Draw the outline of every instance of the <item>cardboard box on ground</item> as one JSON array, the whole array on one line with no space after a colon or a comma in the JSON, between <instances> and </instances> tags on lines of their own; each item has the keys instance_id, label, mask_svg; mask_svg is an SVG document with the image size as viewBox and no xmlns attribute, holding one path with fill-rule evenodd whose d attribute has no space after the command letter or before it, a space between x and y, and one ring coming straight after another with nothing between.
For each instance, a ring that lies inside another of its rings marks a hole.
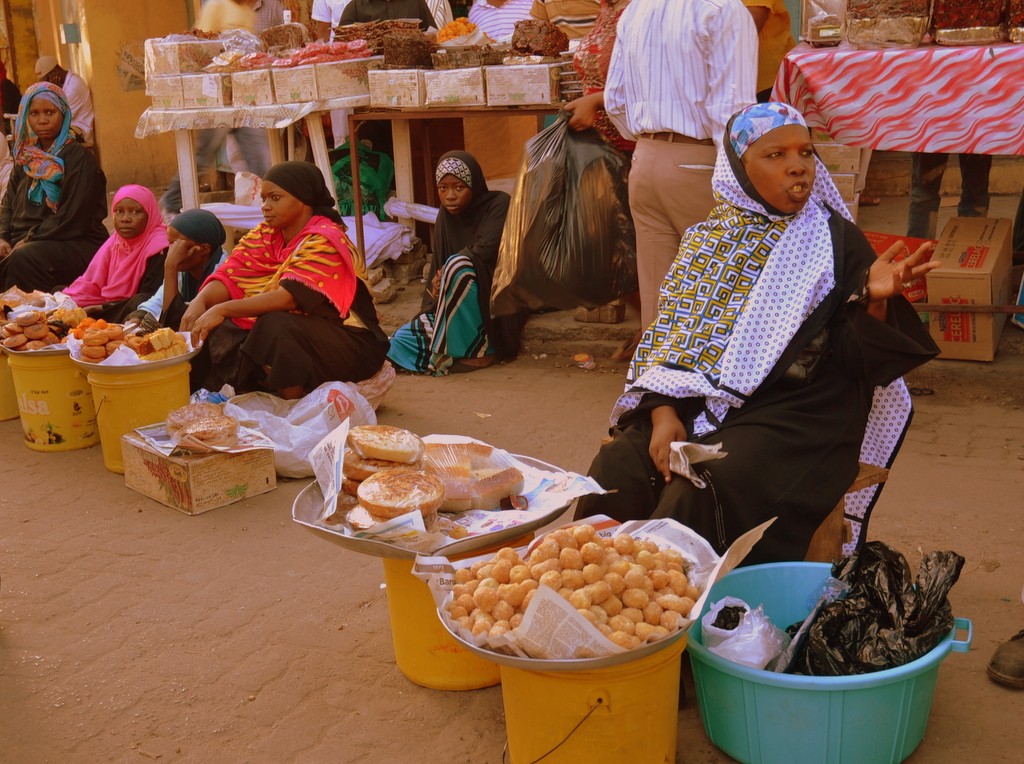
<instances>
[{"instance_id":1,"label":"cardboard box on ground","mask_svg":"<svg viewBox=\"0 0 1024 764\"><path fill-rule=\"evenodd\" d=\"M1011 220L1000 218L957 218L946 223L932 258L942 263L941 267L929 272L926 277L928 301L932 303L974 305L1005 305L1009 303L1011 286L1009 277L1012 255L1013 224ZM1007 314L935 312L929 316L930 334L941 350L940 358L990 361L994 359L1000 336L1007 320Z\"/></svg>"},{"instance_id":2,"label":"cardboard box on ground","mask_svg":"<svg viewBox=\"0 0 1024 764\"><path fill-rule=\"evenodd\" d=\"M195 515L273 490L277 487L273 450L264 448L235 453L218 453L201 455L165 456L154 449L135 433L122 436L125 482L127 487L167 506L191 515Z\"/></svg>"}]
</instances>

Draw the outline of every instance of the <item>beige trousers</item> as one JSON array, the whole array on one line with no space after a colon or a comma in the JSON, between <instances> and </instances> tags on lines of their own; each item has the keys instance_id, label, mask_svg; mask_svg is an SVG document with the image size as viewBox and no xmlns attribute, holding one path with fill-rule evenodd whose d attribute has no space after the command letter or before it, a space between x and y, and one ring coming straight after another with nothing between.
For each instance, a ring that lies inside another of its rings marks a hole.
<instances>
[{"instance_id":1,"label":"beige trousers","mask_svg":"<svg viewBox=\"0 0 1024 764\"><path fill-rule=\"evenodd\" d=\"M659 288L678 252L682 233L692 225L705 220L714 205L711 182L716 153L714 146L666 142L642 138L636 144L629 179L629 199L637 240L637 259L642 325L644 329L657 317Z\"/></svg>"}]
</instances>

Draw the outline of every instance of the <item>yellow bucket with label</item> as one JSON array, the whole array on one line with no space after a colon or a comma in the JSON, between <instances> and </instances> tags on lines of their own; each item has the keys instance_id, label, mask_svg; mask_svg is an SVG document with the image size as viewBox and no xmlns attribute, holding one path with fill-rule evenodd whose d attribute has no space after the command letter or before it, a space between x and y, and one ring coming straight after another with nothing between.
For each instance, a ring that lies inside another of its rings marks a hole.
<instances>
[{"instance_id":1,"label":"yellow bucket with label","mask_svg":"<svg viewBox=\"0 0 1024 764\"><path fill-rule=\"evenodd\" d=\"M512 764L525 764L542 760L546 764L645 762L652 764L674 764L676 758L681 654L686 644L686 637L681 637L664 648L643 657L607 667L588 670L533 670L501 665L501 680L509 755Z\"/></svg>"},{"instance_id":2,"label":"yellow bucket with label","mask_svg":"<svg viewBox=\"0 0 1024 764\"><path fill-rule=\"evenodd\" d=\"M20 416L17 395L15 391L13 378L7 358L7 353L0 353L0 422L17 418Z\"/></svg>"},{"instance_id":3,"label":"yellow bucket with label","mask_svg":"<svg viewBox=\"0 0 1024 764\"><path fill-rule=\"evenodd\" d=\"M77 367L66 352L34 351L7 355L11 371L26 445L31 449L39 451L63 451L88 447L96 444L99 439L92 393L84 372Z\"/></svg>"},{"instance_id":4,"label":"yellow bucket with label","mask_svg":"<svg viewBox=\"0 0 1024 764\"><path fill-rule=\"evenodd\" d=\"M107 469L120 474L125 473L120 437L140 427L164 422L170 412L189 403L189 365L186 361L154 369L146 369L140 366L113 366L90 370L87 376L95 403L104 463Z\"/></svg>"}]
</instances>

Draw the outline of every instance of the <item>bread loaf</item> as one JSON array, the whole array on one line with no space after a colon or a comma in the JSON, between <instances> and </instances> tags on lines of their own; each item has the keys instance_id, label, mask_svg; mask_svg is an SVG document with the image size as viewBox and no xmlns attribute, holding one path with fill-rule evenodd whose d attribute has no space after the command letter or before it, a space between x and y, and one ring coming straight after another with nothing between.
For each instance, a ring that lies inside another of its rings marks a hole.
<instances>
[{"instance_id":1,"label":"bread loaf","mask_svg":"<svg viewBox=\"0 0 1024 764\"><path fill-rule=\"evenodd\" d=\"M356 454L364 459L375 459L414 465L421 460L425 449L423 442L419 437L407 430L387 425L363 425L351 429L348 436L348 445Z\"/></svg>"},{"instance_id":2,"label":"bread loaf","mask_svg":"<svg viewBox=\"0 0 1024 764\"><path fill-rule=\"evenodd\" d=\"M484 444L467 443L463 444L428 444L426 451L426 467L441 480L445 490L445 497L441 509L447 511L488 510L497 509L503 499L521 492L524 484L524 475L504 454Z\"/></svg>"},{"instance_id":3,"label":"bread loaf","mask_svg":"<svg viewBox=\"0 0 1024 764\"><path fill-rule=\"evenodd\" d=\"M444 498L444 485L437 477L424 471L404 469L390 469L379 472L363 481L358 488L358 498L361 505L378 518L389 519L418 509L425 518L437 512Z\"/></svg>"}]
</instances>

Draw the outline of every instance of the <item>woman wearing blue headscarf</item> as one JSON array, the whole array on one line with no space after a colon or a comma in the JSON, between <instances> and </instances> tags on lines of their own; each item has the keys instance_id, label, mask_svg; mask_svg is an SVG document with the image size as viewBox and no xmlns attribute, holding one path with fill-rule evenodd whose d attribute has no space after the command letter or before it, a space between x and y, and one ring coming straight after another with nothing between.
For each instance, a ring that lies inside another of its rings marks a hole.
<instances>
[{"instance_id":1,"label":"woman wearing blue headscarf","mask_svg":"<svg viewBox=\"0 0 1024 764\"><path fill-rule=\"evenodd\" d=\"M54 291L58 287L67 286L83 273L97 250L109 237L103 221L107 214L106 180L93 155L81 144L75 141L71 133L71 110L61 89L47 81L30 86L21 100L15 127L14 167L0 211L0 289L16 286L24 290Z\"/></svg>"},{"instance_id":2,"label":"woman wearing blue headscarf","mask_svg":"<svg viewBox=\"0 0 1024 764\"><path fill-rule=\"evenodd\" d=\"M910 400L901 375L935 356L937 349L901 291L905 283L938 264L924 263L926 246L911 254L899 243L877 257L854 222L815 151L802 116L786 104L768 103L747 107L731 118L712 181L717 204L707 221L688 229L660 293L658 317L646 331L632 361L625 390L612 411L613 439L596 456L590 473L610 494L580 499L577 517L603 513L623 520L672 517L698 532L721 553L740 535L770 518L777 518L744 563L803 559L815 530L844 495L858 473L858 461L889 467L910 420ZM865 537L868 515L879 491L877 486L847 497L846 512L854 532L847 554ZM721 446L721 457L694 465L689 479L671 444L686 442Z\"/></svg>"}]
</instances>

